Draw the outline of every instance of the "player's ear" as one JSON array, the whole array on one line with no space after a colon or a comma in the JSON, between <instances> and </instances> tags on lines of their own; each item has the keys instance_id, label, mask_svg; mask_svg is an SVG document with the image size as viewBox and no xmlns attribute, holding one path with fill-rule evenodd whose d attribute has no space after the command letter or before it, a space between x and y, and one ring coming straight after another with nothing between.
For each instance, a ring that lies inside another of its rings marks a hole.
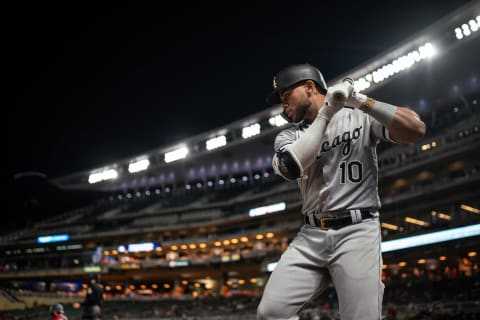
<instances>
[{"instance_id":1,"label":"player's ear","mask_svg":"<svg viewBox=\"0 0 480 320\"><path fill-rule=\"evenodd\" d=\"M307 94L310 95L315 92L316 86L315 88L315 83L311 80L307 80L305 83L306 91L307 89Z\"/></svg>"}]
</instances>

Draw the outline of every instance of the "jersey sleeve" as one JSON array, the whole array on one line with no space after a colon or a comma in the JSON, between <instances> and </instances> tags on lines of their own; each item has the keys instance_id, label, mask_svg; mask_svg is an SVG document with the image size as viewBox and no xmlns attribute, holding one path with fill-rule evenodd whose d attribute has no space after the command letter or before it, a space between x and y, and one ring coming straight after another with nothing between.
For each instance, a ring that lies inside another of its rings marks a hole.
<instances>
[{"instance_id":1,"label":"jersey sleeve","mask_svg":"<svg viewBox=\"0 0 480 320\"><path fill-rule=\"evenodd\" d=\"M282 149L287 145L292 143L296 140L296 136L295 129L293 126L282 131L275 137L274 146L274 151L277 152Z\"/></svg>"}]
</instances>

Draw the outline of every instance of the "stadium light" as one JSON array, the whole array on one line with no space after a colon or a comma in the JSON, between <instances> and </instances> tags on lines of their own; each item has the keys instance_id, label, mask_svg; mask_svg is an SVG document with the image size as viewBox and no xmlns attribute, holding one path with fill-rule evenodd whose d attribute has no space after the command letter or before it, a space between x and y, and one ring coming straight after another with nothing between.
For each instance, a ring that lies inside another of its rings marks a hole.
<instances>
[{"instance_id":1,"label":"stadium light","mask_svg":"<svg viewBox=\"0 0 480 320\"><path fill-rule=\"evenodd\" d=\"M360 91L364 90L370 87L373 83L377 84L386 80L399 72L409 69L415 64L432 57L436 55L437 51L436 47L432 43L428 42L408 53L397 58L390 62L379 67L375 70L355 80L354 83L355 90Z\"/></svg>"},{"instance_id":2,"label":"stadium light","mask_svg":"<svg viewBox=\"0 0 480 320\"><path fill-rule=\"evenodd\" d=\"M118 172L114 169L107 169L100 172L93 173L89 175L88 181L91 185L92 184L107 180L112 180L117 178L118 176Z\"/></svg>"},{"instance_id":3,"label":"stadium light","mask_svg":"<svg viewBox=\"0 0 480 320\"><path fill-rule=\"evenodd\" d=\"M146 170L149 166L150 165L150 161L147 159L142 159L138 160L129 164L128 169L128 170L130 173L134 173Z\"/></svg>"},{"instance_id":4,"label":"stadium light","mask_svg":"<svg viewBox=\"0 0 480 320\"><path fill-rule=\"evenodd\" d=\"M283 126L288 123L281 115L277 115L269 118L269 124L275 127L279 127Z\"/></svg>"},{"instance_id":5,"label":"stadium light","mask_svg":"<svg viewBox=\"0 0 480 320\"><path fill-rule=\"evenodd\" d=\"M181 159L185 158L189 152L188 148L184 146L182 146L170 152L165 153L165 157L164 159L166 163L168 163Z\"/></svg>"},{"instance_id":6,"label":"stadium light","mask_svg":"<svg viewBox=\"0 0 480 320\"><path fill-rule=\"evenodd\" d=\"M260 124L259 123L255 123L251 125L243 128L242 131L242 137L245 139L247 139L253 136L260 134L261 128Z\"/></svg>"},{"instance_id":7,"label":"stadium light","mask_svg":"<svg viewBox=\"0 0 480 320\"><path fill-rule=\"evenodd\" d=\"M464 23L454 29L455 35L458 40L461 40L471 35L472 33L477 32L480 27L480 16L476 16L475 20L474 18L470 19Z\"/></svg>"},{"instance_id":8,"label":"stadium light","mask_svg":"<svg viewBox=\"0 0 480 320\"><path fill-rule=\"evenodd\" d=\"M206 142L206 149L209 150L213 150L221 147L226 145L227 143L225 134L208 140Z\"/></svg>"}]
</instances>

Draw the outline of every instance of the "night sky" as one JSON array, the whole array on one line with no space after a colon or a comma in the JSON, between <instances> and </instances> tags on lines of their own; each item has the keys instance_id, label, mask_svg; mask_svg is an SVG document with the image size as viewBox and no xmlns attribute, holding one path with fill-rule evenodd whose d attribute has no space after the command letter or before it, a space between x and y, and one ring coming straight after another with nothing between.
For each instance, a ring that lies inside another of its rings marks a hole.
<instances>
[{"instance_id":1,"label":"night sky","mask_svg":"<svg viewBox=\"0 0 480 320\"><path fill-rule=\"evenodd\" d=\"M27 5L4 11L6 22L2 47L7 56L3 61L7 71L7 92L12 98L4 100L4 136L7 142L6 158L8 163L4 173L6 184L14 193L11 201L21 202L28 193L23 192L25 172L35 172L45 179L102 166L116 160L136 155L221 126L265 109L265 97L271 89L272 78L278 70L290 64L308 62L320 68L327 81L396 45L469 1L433 1L359 1L349 5L343 1L274 2L257 1L255 5L231 2L213 6L203 2L192 5L182 2L156 2L158 7L122 6L62 7ZM13 212L11 222L22 216Z\"/></svg>"}]
</instances>

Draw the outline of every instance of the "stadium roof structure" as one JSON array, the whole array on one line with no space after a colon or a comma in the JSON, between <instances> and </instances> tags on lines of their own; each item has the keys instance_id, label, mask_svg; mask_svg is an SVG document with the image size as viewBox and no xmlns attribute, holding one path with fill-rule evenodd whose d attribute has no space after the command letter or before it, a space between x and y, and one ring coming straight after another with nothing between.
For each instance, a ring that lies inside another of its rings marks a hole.
<instances>
[{"instance_id":1,"label":"stadium roof structure","mask_svg":"<svg viewBox=\"0 0 480 320\"><path fill-rule=\"evenodd\" d=\"M480 2L473 1L448 15L394 47L328 82L335 83L348 76L353 78L357 89L373 96L377 99L412 108L420 114L426 114L446 105L449 100L479 91L480 53ZM273 152L273 140L276 134L288 124L279 116L282 110L280 106L274 106L237 121L178 142L174 144L160 147L137 156L110 163L102 167L51 179L52 183L63 189L77 189L107 191L116 191L147 188L151 186L184 183L233 176L246 172L262 172L271 168L271 159Z\"/></svg>"}]
</instances>

